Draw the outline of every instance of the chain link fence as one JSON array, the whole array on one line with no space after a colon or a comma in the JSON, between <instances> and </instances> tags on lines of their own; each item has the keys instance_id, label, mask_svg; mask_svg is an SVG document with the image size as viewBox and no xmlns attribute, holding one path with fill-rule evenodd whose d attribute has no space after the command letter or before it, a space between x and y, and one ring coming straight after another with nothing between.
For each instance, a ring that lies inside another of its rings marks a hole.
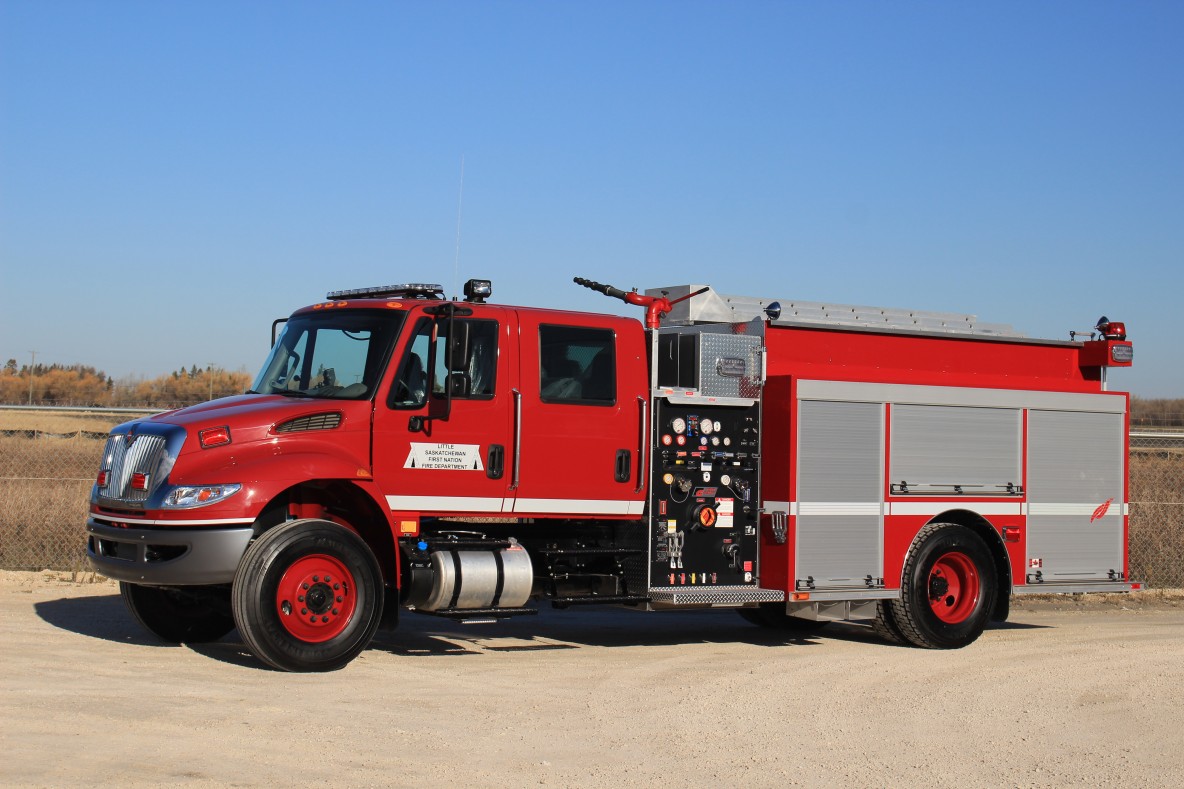
<instances>
[{"instance_id":1,"label":"chain link fence","mask_svg":"<svg viewBox=\"0 0 1184 789\"><path fill-rule=\"evenodd\" d=\"M3 431L0 435L0 569L19 570L49 569L79 571L86 569L84 526L91 488L98 470L106 435L101 433L77 432L65 435L33 431Z\"/></svg>"},{"instance_id":2,"label":"chain link fence","mask_svg":"<svg viewBox=\"0 0 1184 789\"><path fill-rule=\"evenodd\" d=\"M29 431L3 431L0 435L0 570L85 570L83 526L91 487L99 464L105 437L103 433L79 432L66 435ZM1130 472L1130 577L1156 588L1184 588L1184 433L1140 431L1131 433Z\"/></svg>"},{"instance_id":3,"label":"chain link fence","mask_svg":"<svg viewBox=\"0 0 1184 789\"><path fill-rule=\"evenodd\" d=\"M1132 431L1130 437L1129 471L1130 475L1129 499L1130 503L1129 538L1131 577L1155 588L1184 588L1184 432Z\"/></svg>"}]
</instances>

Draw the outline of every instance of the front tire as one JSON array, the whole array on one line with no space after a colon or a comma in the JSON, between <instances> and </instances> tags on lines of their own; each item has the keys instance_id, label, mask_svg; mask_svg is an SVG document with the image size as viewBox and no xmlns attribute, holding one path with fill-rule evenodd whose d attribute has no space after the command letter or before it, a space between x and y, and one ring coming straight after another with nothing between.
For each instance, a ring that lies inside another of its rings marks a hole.
<instances>
[{"instance_id":1,"label":"front tire","mask_svg":"<svg viewBox=\"0 0 1184 789\"><path fill-rule=\"evenodd\" d=\"M285 523L264 533L252 543L242 558L233 586L232 603L234 618L246 645L254 655L275 668L288 671L333 671L346 665L368 646L381 621L383 601L382 575L376 558L362 539L344 527L326 520L306 519Z\"/></svg>"},{"instance_id":2,"label":"front tire","mask_svg":"<svg viewBox=\"0 0 1184 789\"><path fill-rule=\"evenodd\" d=\"M120 582L120 593L125 604L139 624L163 640L173 644L187 643L192 644L216 641L234 629L235 623L230 607L230 591L224 587L156 587Z\"/></svg>"},{"instance_id":3,"label":"front tire","mask_svg":"<svg viewBox=\"0 0 1184 789\"><path fill-rule=\"evenodd\" d=\"M929 524L918 533L905 564L900 598L891 602L892 617L900 631L911 643L924 648L954 649L969 645L981 635L993 610L998 589L993 561L984 542L971 529L955 524Z\"/></svg>"}]
</instances>

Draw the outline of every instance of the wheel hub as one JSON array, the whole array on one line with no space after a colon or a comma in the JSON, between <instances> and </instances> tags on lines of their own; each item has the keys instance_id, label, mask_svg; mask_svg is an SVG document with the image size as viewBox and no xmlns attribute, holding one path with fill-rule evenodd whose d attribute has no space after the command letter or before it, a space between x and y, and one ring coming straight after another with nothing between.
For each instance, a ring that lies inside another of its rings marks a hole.
<instances>
[{"instance_id":1,"label":"wheel hub","mask_svg":"<svg viewBox=\"0 0 1184 789\"><path fill-rule=\"evenodd\" d=\"M949 589L949 582L943 577L935 573L930 579L929 590L929 595L931 600L937 600L945 596Z\"/></svg>"},{"instance_id":2,"label":"wheel hub","mask_svg":"<svg viewBox=\"0 0 1184 789\"><path fill-rule=\"evenodd\" d=\"M349 624L357 604L352 576L346 566L334 557L322 554L316 554L300 558L291 564L279 582L276 592L276 602L281 624L293 636L305 642L322 643L340 635Z\"/></svg>"},{"instance_id":3,"label":"wheel hub","mask_svg":"<svg viewBox=\"0 0 1184 789\"><path fill-rule=\"evenodd\" d=\"M929 604L932 611L939 620L948 624L960 624L970 618L976 610L979 601L981 585L978 569L974 561L961 551L952 551L939 557L931 568L928 582Z\"/></svg>"}]
</instances>

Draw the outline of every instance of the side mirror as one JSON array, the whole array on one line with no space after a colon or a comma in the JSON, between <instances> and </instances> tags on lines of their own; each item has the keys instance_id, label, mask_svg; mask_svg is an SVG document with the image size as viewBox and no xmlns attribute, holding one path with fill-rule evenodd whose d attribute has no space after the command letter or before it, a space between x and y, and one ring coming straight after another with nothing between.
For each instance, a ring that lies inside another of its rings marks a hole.
<instances>
[{"instance_id":1,"label":"side mirror","mask_svg":"<svg viewBox=\"0 0 1184 789\"><path fill-rule=\"evenodd\" d=\"M271 327L271 346L274 347L278 338L279 330L278 332L279 327L287 322L287 317L274 320Z\"/></svg>"}]
</instances>

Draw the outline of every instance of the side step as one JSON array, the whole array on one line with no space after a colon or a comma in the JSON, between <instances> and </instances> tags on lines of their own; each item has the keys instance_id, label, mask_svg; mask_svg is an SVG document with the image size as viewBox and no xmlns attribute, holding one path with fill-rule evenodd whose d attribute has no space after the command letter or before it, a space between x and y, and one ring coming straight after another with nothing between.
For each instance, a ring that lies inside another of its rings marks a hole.
<instances>
[{"instance_id":1,"label":"side step","mask_svg":"<svg viewBox=\"0 0 1184 789\"><path fill-rule=\"evenodd\" d=\"M784 602L785 592L778 590L764 589L753 586L679 586L677 587L653 587L648 590L649 597L653 603L666 606L701 605L738 606L747 603L770 602Z\"/></svg>"},{"instance_id":2,"label":"side step","mask_svg":"<svg viewBox=\"0 0 1184 789\"><path fill-rule=\"evenodd\" d=\"M535 608L507 608L459 609L444 609L433 611L418 609L412 609L417 613L456 620L489 620L528 615L537 615L539 611Z\"/></svg>"},{"instance_id":3,"label":"side step","mask_svg":"<svg viewBox=\"0 0 1184 789\"><path fill-rule=\"evenodd\" d=\"M551 602L554 608L565 608L572 605L636 605L650 602L650 597L635 595L590 595L588 596L575 596L552 598Z\"/></svg>"}]
</instances>

